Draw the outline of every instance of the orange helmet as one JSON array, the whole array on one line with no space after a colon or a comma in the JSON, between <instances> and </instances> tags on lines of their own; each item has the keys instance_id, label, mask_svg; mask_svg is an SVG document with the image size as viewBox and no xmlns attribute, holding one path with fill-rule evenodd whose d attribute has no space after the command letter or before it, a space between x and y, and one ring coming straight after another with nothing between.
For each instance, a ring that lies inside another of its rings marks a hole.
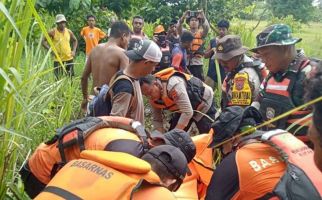
<instances>
[{"instance_id":1,"label":"orange helmet","mask_svg":"<svg viewBox=\"0 0 322 200\"><path fill-rule=\"evenodd\" d=\"M161 25L157 25L159 26L156 26L154 30L154 34L156 34L160 33L165 32L165 30L163 26Z\"/></svg>"}]
</instances>

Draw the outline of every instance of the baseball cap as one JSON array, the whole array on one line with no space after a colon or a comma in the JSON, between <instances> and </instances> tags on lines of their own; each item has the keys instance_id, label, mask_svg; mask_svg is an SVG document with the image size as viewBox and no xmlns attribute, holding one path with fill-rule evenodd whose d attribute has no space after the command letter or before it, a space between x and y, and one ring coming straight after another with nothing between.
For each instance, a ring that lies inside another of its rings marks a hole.
<instances>
[{"instance_id":1,"label":"baseball cap","mask_svg":"<svg viewBox=\"0 0 322 200\"><path fill-rule=\"evenodd\" d=\"M152 155L155 159L159 160L175 178L181 181L184 179L187 173L188 169L188 164L184 154L176 147L169 145L160 145L150 149L147 153L148 154Z\"/></svg>"},{"instance_id":2,"label":"baseball cap","mask_svg":"<svg viewBox=\"0 0 322 200\"><path fill-rule=\"evenodd\" d=\"M164 139L166 144L174 146L178 148L182 151L186 158L188 163L193 159L196 153L196 147L188 133L180 129L173 129L168 132L164 134Z\"/></svg>"},{"instance_id":3,"label":"baseball cap","mask_svg":"<svg viewBox=\"0 0 322 200\"><path fill-rule=\"evenodd\" d=\"M162 55L162 53L159 46L154 42L150 40L146 39L142 40L141 40L137 43L135 45L133 49L126 52L125 51L126 54L129 58L130 59L134 61L137 61L145 59L154 62L159 63L161 59Z\"/></svg>"},{"instance_id":4,"label":"baseball cap","mask_svg":"<svg viewBox=\"0 0 322 200\"><path fill-rule=\"evenodd\" d=\"M60 14L56 15L56 23L64 22L68 22L67 21L65 17L63 14Z\"/></svg>"},{"instance_id":5,"label":"baseball cap","mask_svg":"<svg viewBox=\"0 0 322 200\"><path fill-rule=\"evenodd\" d=\"M303 39L299 38L293 38L291 33L292 33L291 29L288 25L282 24L276 24L269 26L256 36L257 43L257 47L250 50L254 52L263 47L270 46L278 46L291 45L299 42Z\"/></svg>"},{"instance_id":6,"label":"baseball cap","mask_svg":"<svg viewBox=\"0 0 322 200\"><path fill-rule=\"evenodd\" d=\"M213 124L212 127L214 130L214 136L213 140L209 146L207 147L213 147L230 138L237 134L237 133L241 131L240 129L244 127L250 126L255 127L255 126L263 121L262 117L260 113L255 107L249 106L245 108L245 109L239 106L232 106L224 109L223 111Z\"/></svg>"},{"instance_id":7,"label":"baseball cap","mask_svg":"<svg viewBox=\"0 0 322 200\"><path fill-rule=\"evenodd\" d=\"M227 61L236 56L241 55L247 52L248 50L248 48L244 47L242 44L240 37L236 35L227 35L217 41L216 52L215 57L218 59L222 60Z\"/></svg>"}]
</instances>

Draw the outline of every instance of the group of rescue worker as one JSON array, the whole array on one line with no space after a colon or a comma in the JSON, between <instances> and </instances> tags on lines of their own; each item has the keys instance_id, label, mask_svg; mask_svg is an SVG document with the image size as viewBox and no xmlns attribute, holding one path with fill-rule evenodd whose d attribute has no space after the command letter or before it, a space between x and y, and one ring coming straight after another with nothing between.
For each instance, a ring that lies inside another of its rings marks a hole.
<instances>
[{"instance_id":1,"label":"group of rescue worker","mask_svg":"<svg viewBox=\"0 0 322 200\"><path fill-rule=\"evenodd\" d=\"M149 40L143 31L144 19L138 15L132 19L133 31L122 21L117 21L112 24L108 42L95 47L88 56L82 78L83 108L87 107L89 116L72 122L57 130L53 138L39 145L31 156L24 164L20 172L27 193L31 198L42 199L204 199L321 199L322 195L322 102L320 101L293 112L258 130L257 126L295 108L322 96L322 63L316 63L307 58L302 50L297 50L295 44L302 40L293 37L289 26L282 24L271 25L257 35L257 46L250 50L253 54L248 54L248 48L244 47L239 36L228 34L229 23L222 19L218 24L220 34L205 51L202 47L209 28L209 24L202 11L186 11L178 21L172 21L167 33L161 24L155 28L153 40ZM203 59L204 55L219 63L223 76L221 108L217 109L212 87L203 82ZM148 131L145 127L143 94L149 100L153 122L153 131ZM91 98L87 91L89 74L93 76L95 96ZM197 127L199 134L191 137L189 131L193 122ZM221 163L214 163L214 158L220 154L222 158ZM189 30L183 30L184 20L189 24ZM169 117L164 115L170 113L171 117L168 124Z\"/></svg>"}]
</instances>

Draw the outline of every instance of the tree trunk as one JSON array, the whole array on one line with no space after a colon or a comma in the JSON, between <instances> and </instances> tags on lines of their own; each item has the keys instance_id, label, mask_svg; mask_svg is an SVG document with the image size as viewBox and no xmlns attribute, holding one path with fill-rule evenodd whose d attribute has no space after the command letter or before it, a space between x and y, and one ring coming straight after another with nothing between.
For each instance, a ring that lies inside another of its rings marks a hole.
<instances>
[{"instance_id":1,"label":"tree trunk","mask_svg":"<svg viewBox=\"0 0 322 200\"><path fill-rule=\"evenodd\" d=\"M199 9L204 11L204 12L206 15L207 18L207 0L199 0Z\"/></svg>"}]
</instances>

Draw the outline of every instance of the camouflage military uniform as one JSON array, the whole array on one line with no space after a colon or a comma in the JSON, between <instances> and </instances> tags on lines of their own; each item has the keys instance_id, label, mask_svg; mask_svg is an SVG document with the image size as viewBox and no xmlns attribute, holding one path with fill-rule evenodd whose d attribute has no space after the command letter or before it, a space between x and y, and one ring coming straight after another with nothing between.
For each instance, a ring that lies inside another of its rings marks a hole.
<instances>
[{"instance_id":1,"label":"camouflage military uniform","mask_svg":"<svg viewBox=\"0 0 322 200\"><path fill-rule=\"evenodd\" d=\"M302 50L298 50L296 55L285 70L274 73L270 72L261 85L259 95L257 99L259 103L259 109L265 120L271 119L294 108L303 104L304 103L303 98L304 93L303 84L306 79L308 79L311 73L314 68ZM289 26L282 24L277 24L268 27L257 36L257 47L251 50L254 52L261 48L271 46L279 46L294 45L302 40L299 38L293 38L291 34L291 30ZM300 111L292 113L292 114L276 122L269 126L268 129L274 129L276 128L285 129L295 122L311 113L309 109L305 109ZM290 131L291 132L301 137L306 135L309 118L294 126Z\"/></svg>"}]
</instances>

